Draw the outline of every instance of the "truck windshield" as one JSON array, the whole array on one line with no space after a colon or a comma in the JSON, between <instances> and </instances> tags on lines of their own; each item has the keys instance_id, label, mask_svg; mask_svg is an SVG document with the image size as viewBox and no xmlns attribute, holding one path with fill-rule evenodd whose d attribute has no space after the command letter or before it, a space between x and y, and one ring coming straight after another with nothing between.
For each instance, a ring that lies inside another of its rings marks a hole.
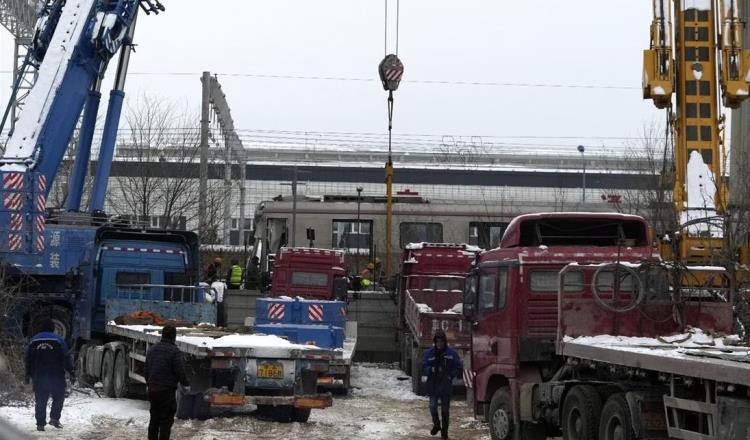
<instances>
[{"instance_id":1,"label":"truck windshield","mask_svg":"<svg viewBox=\"0 0 750 440\"><path fill-rule=\"evenodd\" d=\"M304 272L293 272L291 281L293 285L298 285L320 287L326 287L328 284L328 275L324 273Z\"/></svg>"}]
</instances>

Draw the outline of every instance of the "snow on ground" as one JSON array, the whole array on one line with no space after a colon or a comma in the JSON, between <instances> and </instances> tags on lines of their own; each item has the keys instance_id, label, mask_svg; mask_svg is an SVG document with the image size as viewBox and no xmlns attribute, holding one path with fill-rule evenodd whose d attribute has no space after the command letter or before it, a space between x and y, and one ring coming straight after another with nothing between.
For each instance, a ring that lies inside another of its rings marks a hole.
<instances>
[{"instance_id":1,"label":"snow on ground","mask_svg":"<svg viewBox=\"0 0 750 440\"><path fill-rule=\"evenodd\" d=\"M431 425L427 399L411 393L409 376L389 365L367 364L354 364L352 372L352 391L350 396L335 396L333 407L323 410L314 410L308 423L276 423L251 415L217 418L205 421L175 420L172 437L182 440L220 440L252 438L270 440L304 438L310 440L337 439L407 440L434 438L429 435ZM65 403L61 421L65 428L61 431L48 427L44 433L36 433L32 407L0 407L0 418L7 420L34 439L97 440L101 439L128 440L145 438L149 415L147 401L138 400L101 398L74 393ZM486 440L490 438L486 425L475 421L462 397L456 397L451 407L451 419L450 438Z\"/></svg>"},{"instance_id":2,"label":"snow on ground","mask_svg":"<svg viewBox=\"0 0 750 440\"><path fill-rule=\"evenodd\" d=\"M355 364L352 368L352 383L355 388L352 391L352 396L364 398L372 397L381 398L386 398L396 400L427 400L426 398L415 395L411 390L411 379L402 372L394 368L385 368L376 364Z\"/></svg>"}]
</instances>

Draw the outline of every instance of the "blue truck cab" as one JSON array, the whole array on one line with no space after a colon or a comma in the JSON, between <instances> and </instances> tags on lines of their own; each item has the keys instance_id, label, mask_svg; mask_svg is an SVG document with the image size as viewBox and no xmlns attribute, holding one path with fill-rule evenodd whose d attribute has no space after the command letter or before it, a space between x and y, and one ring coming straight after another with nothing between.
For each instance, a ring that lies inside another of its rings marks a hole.
<instances>
[{"instance_id":1,"label":"blue truck cab","mask_svg":"<svg viewBox=\"0 0 750 440\"><path fill-rule=\"evenodd\" d=\"M118 316L137 310L148 310L167 316L178 316L185 320L200 322L213 322L215 318L214 306L204 303L202 291L198 287L200 268L197 235L191 232L139 229L124 225L96 225L71 222L57 224L48 222L45 232L46 246L42 252L36 254L10 253L3 255L3 261L10 270L9 274L21 287L19 293L23 298L18 314L24 335L31 335L43 319L52 318L58 332L74 344L104 336L106 323Z\"/></svg>"}]
</instances>

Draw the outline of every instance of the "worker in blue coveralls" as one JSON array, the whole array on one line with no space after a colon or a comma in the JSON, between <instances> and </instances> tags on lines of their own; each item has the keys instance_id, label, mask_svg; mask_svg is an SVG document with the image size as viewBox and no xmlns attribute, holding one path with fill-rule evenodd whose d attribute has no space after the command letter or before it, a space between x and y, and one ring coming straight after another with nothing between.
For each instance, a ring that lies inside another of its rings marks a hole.
<instances>
[{"instance_id":1,"label":"worker in blue coveralls","mask_svg":"<svg viewBox=\"0 0 750 440\"><path fill-rule=\"evenodd\" d=\"M60 421L65 395L65 372L69 372L73 383L73 364L67 345L61 337L54 333L54 324L51 320L47 320L42 323L41 332L33 336L28 345L25 356L25 385L32 381L35 398L35 412L37 431L45 431L47 404L51 396L52 401L49 424L59 429L63 427Z\"/></svg>"},{"instance_id":2,"label":"worker in blue coveralls","mask_svg":"<svg viewBox=\"0 0 750 440\"><path fill-rule=\"evenodd\" d=\"M430 398L429 406L433 424L430 434L434 436L440 431L443 439L448 438L450 400L452 392L452 381L462 373L462 362L457 352L448 346L446 335L442 329L438 329L435 333L433 339L434 345L425 353L422 365L422 374L427 376L427 385ZM441 420L438 416L438 403L441 407Z\"/></svg>"}]
</instances>

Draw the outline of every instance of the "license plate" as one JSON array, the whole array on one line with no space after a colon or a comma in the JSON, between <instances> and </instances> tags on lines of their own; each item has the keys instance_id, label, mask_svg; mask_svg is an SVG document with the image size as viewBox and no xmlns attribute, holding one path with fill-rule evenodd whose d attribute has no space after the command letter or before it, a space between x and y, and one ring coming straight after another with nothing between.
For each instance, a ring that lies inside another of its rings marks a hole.
<instances>
[{"instance_id":1,"label":"license plate","mask_svg":"<svg viewBox=\"0 0 750 440\"><path fill-rule=\"evenodd\" d=\"M257 372L257 376L260 378L283 379L283 364L276 362L263 362L258 365Z\"/></svg>"}]
</instances>

